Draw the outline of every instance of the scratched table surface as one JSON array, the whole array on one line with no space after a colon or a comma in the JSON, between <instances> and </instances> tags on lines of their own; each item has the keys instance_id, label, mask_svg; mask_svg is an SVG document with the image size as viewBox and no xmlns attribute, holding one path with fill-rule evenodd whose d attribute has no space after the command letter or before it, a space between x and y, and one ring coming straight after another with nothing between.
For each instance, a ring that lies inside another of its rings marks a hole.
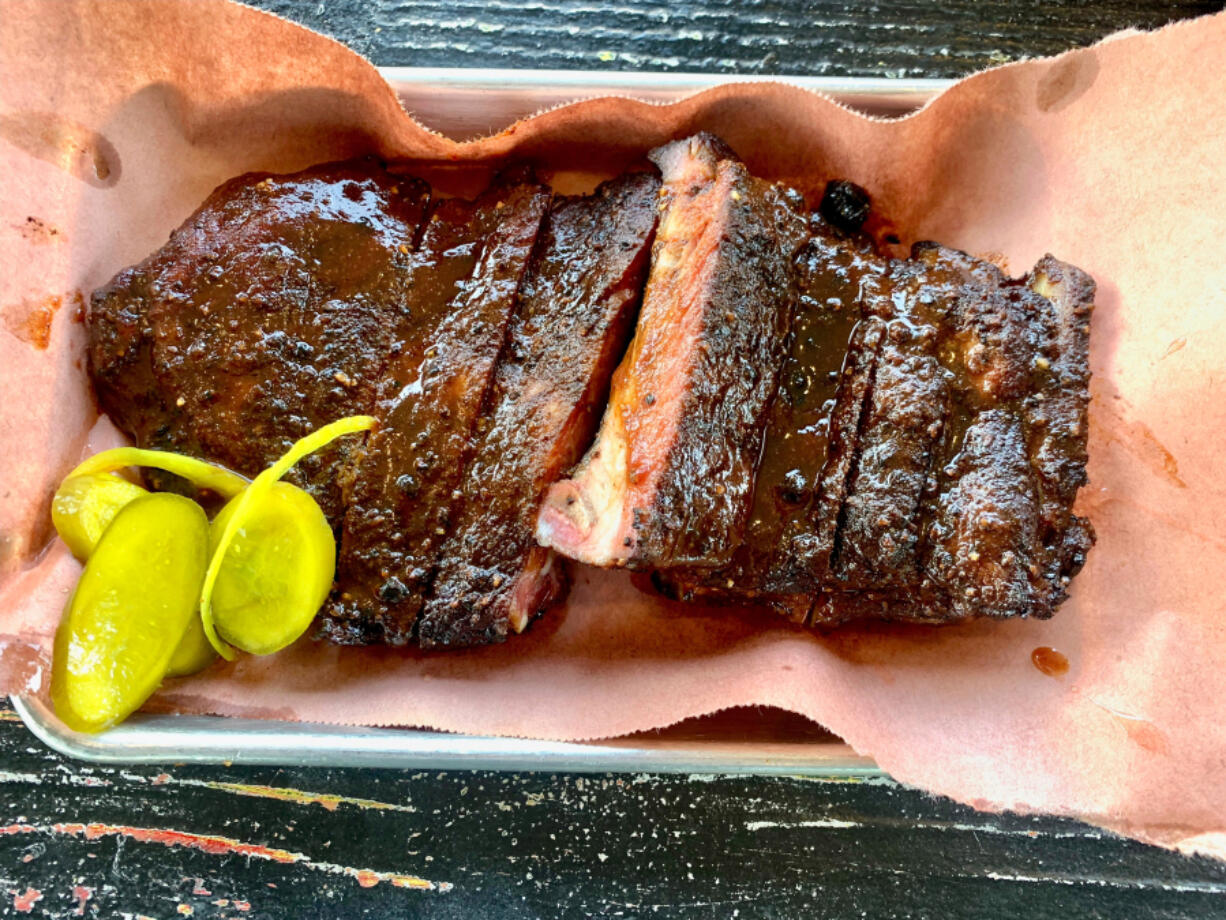
<instances>
[{"instance_id":1,"label":"scratched table surface","mask_svg":"<svg viewBox=\"0 0 1226 920\"><path fill-rule=\"evenodd\" d=\"M1226 917L1226 865L1151 848L1069 820L983 814L885 780L841 782L759 777L526 774L162 766L97 767L65 760L33 739L10 709L0 709L0 916L198 917L893 917ZM843 0L722 0L706 4L658 0L263 0L262 6L334 36L382 65L665 70L752 74L955 77L1004 61L1059 52L1129 26L1147 27L1221 8L1218 3L1105 0L1089 3L1006 0L884 0L870 5Z\"/></svg>"}]
</instances>

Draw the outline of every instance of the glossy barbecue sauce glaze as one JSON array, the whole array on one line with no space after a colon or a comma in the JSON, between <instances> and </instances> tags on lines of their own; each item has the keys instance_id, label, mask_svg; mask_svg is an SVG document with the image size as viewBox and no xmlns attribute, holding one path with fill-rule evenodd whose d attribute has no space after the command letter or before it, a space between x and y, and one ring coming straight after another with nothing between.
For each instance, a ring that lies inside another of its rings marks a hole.
<instances>
[{"instance_id":1,"label":"glossy barbecue sauce glaze","mask_svg":"<svg viewBox=\"0 0 1226 920\"><path fill-rule=\"evenodd\" d=\"M803 617L809 606L808 596L815 588L815 579L798 565L791 542L809 528L828 445L830 416L844 370L849 340L861 318L860 291L866 277L880 273L886 266L867 237L837 229L816 212L810 218L810 237L796 259L797 291L788 350L780 376L779 387L769 413L750 514L742 542L730 565L714 570L693 568L656 572L653 583L666 594L683 599L734 595L780 608L782 612Z\"/></svg>"},{"instance_id":2,"label":"glossy barbecue sauce glaze","mask_svg":"<svg viewBox=\"0 0 1226 920\"><path fill-rule=\"evenodd\" d=\"M623 504L636 515L593 520L594 533L613 528L614 555L655 571L655 583L677 598L762 603L799 621L833 623L863 617L945 622L977 615L1050 617L1093 540L1090 525L1070 512L1085 473L1088 329L1094 282L1078 270L1046 257L1023 279L1007 279L994 265L953 250L921 243L906 260L884 258L858 229L869 205L862 191L838 182L807 230L797 196L752 178L714 138L671 144L662 169L705 163L717 179L710 258L694 258L693 236L711 221L670 205L654 241L666 271L672 266L706 308L688 335L678 336L681 297L645 297L630 355L694 358L686 378L656 360L641 361L624 401L636 423L672 420L664 436L635 442L676 447L660 465L662 486ZM338 642L466 644L497 640L536 610L514 598L554 596L517 542L497 539L493 555L482 548L489 527L464 525L465 503L482 492L464 477L478 455L503 468L498 412L520 406L527 421L507 424L509 444L539 434L537 450L496 486L510 497L532 493L566 467L586 439L587 425L562 423L575 406L595 419L617 349L582 366L548 334L566 301L547 295L541 334L523 339L514 322L542 224L551 194L526 175L505 175L475 201L433 201L425 184L396 177L372 162L317 167L293 176L244 176L221 187L162 249L94 295L90 331L90 366L103 409L140 444L207 457L254 474L301 435L341 415L375 414L383 424L363 447L356 437L313 459L297 474L343 532L339 585L324 619L324 635ZM534 382L583 377L582 391L562 393L552 414L514 397L516 362L501 359L509 344L557 371L530 364ZM418 631L418 617L442 570L444 586L428 637ZM698 194L685 173L673 184L682 204ZM635 455L628 487L655 468ZM645 247L649 232L619 241L627 252ZM608 300L593 288L590 307Z\"/></svg>"},{"instance_id":3,"label":"glossy barbecue sauce glaze","mask_svg":"<svg viewBox=\"0 0 1226 920\"><path fill-rule=\"evenodd\" d=\"M89 364L102 409L141 446L204 456L249 476L260 472L298 438L339 417L370 412L389 361L403 343L416 340L424 315L411 309L406 270L429 191L419 181L393 176L371 161L320 166L292 176L245 175L220 186L157 254L121 274L93 296ZM289 478L313 493L335 526L343 504L337 476L360 439L348 438L304 462ZM174 485L160 476L157 486Z\"/></svg>"},{"instance_id":4,"label":"glossy barbecue sauce glaze","mask_svg":"<svg viewBox=\"0 0 1226 920\"><path fill-rule=\"evenodd\" d=\"M325 634L339 642L409 643L462 494L463 475L489 422L482 414L515 305L517 293L549 201L549 191L525 172L502 177L473 203L446 201L434 212L419 251L413 294L441 312L441 320L421 338L426 341L418 367L384 409L381 429L372 436L356 475L345 519L337 594L324 619Z\"/></svg>"},{"instance_id":5,"label":"glossy barbecue sauce glaze","mask_svg":"<svg viewBox=\"0 0 1226 920\"><path fill-rule=\"evenodd\" d=\"M993 264L935 244L918 244L909 260L881 259L867 242L842 237L815 217L811 241L796 265L802 297L794 312L791 349L770 418L747 534L730 565L659 572L654 583L679 599L758 602L798 621L832 624L865 617L944 622L978 616L1050 616L1094 540L1088 523L1070 513L1072 498L1085 479L1086 344L1094 284L1082 273L1047 256L1025 278L1009 279Z\"/></svg>"}]
</instances>

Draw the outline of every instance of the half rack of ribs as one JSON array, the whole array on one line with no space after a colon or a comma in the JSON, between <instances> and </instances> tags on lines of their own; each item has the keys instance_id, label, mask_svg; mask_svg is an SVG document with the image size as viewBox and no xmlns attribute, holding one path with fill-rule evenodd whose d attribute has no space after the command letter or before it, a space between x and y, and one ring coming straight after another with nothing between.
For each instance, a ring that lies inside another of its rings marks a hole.
<instances>
[{"instance_id":1,"label":"half rack of ribs","mask_svg":"<svg viewBox=\"0 0 1226 920\"><path fill-rule=\"evenodd\" d=\"M817 213L792 190L757 179L718 139L700 134L652 151L653 170L624 174L585 196L557 196L525 169L508 170L474 201L440 197L425 184L370 161L323 165L292 175L247 174L221 186L156 254L120 274L92 298L89 363L101 406L138 444L200 455L252 475L305 433L344 414L374 413L380 425L308 459L289 475L319 500L340 538L337 584L319 620L319 634L339 643L455 647L501 641L565 595L569 560L648 571L659 591L683 599L764 605L808 624L872 617L943 622L978 616L1051 616L1094 539L1088 523L1070 511L1084 481L1091 279L1049 256L1017 281L961 252L920 243L906 260L884 258L858 229L857 196L834 183ZM159 488L186 487L163 474Z\"/></svg>"}]
</instances>

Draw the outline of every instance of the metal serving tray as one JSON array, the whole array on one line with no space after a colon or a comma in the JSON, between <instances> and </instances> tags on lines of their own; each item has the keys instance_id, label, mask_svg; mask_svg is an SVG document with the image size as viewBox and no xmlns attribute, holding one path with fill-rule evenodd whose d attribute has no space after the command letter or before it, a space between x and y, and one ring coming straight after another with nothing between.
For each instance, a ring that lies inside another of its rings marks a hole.
<instances>
[{"instance_id":1,"label":"metal serving tray","mask_svg":"<svg viewBox=\"0 0 1226 920\"><path fill-rule=\"evenodd\" d=\"M593 743L568 743L454 734L418 729L374 728L201 716L135 715L122 725L96 736L70 731L40 699L16 696L11 700L20 718L41 741L66 756L101 763L225 763L332 767L337 766L595 772L615 771L786 774L839 778L885 776L874 763L810 722L776 710L742 709L694 720L664 730ZM381 71L397 91L407 110L428 126L460 141L494 132L541 109L584 98L619 94L654 102L666 102L721 83L774 80L822 92L846 106L877 116L900 116L918 108L953 81L794 77L727 77L714 75L424 68L385 68Z\"/></svg>"}]
</instances>

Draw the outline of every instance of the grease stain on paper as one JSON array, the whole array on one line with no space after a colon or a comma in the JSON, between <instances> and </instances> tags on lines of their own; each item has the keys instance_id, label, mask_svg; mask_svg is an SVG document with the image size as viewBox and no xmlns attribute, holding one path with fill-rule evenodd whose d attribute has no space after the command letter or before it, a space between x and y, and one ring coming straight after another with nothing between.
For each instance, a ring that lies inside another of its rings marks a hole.
<instances>
[{"instance_id":1,"label":"grease stain on paper","mask_svg":"<svg viewBox=\"0 0 1226 920\"><path fill-rule=\"evenodd\" d=\"M0 114L0 139L7 141L33 157L47 162L95 188L110 188L118 182L121 172L121 161L118 151L106 137L82 124L53 113L38 111L20 111Z\"/></svg>"},{"instance_id":2,"label":"grease stain on paper","mask_svg":"<svg viewBox=\"0 0 1226 920\"><path fill-rule=\"evenodd\" d=\"M26 217L25 221L16 223L12 225L23 239L34 244L48 244L62 241L64 237L60 230L48 222L38 217L30 215Z\"/></svg>"},{"instance_id":3,"label":"grease stain on paper","mask_svg":"<svg viewBox=\"0 0 1226 920\"><path fill-rule=\"evenodd\" d=\"M1170 756L1170 747L1167 735L1150 720L1118 710L1092 699L1092 703L1115 718L1117 722L1124 730L1129 740L1144 750L1163 756Z\"/></svg>"},{"instance_id":4,"label":"grease stain on paper","mask_svg":"<svg viewBox=\"0 0 1226 920\"><path fill-rule=\"evenodd\" d=\"M1031 654L1031 660L1034 667L1046 676L1057 678L1065 676L1069 669L1069 660L1064 654L1053 648L1046 646L1035 647Z\"/></svg>"},{"instance_id":5,"label":"grease stain on paper","mask_svg":"<svg viewBox=\"0 0 1226 920\"><path fill-rule=\"evenodd\" d=\"M78 292L67 297L60 295L50 295L35 299L27 299L3 309L3 322L6 329L20 340L39 350L46 350L50 343L54 318L66 301L76 307L83 308L84 297Z\"/></svg>"},{"instance_id":6,"label":"grease stain on paper","mask_svg":"<svg viewBox=\"0 0 1226 920\"><path fill-rule=\"evenodd\" d=\"M1163 353L1157 360L1162 361L1181 350L1187 345L1187 338L1182 336L1175 339L1171 342Z\"/></svg>"},{"instance_id":7,"label":"grease stain on paper","mask_svg":"<svg viewBox=\"0 0 1226 920\"><path fill-rule=\"evenodd\" d=\"M1154 474L1181 488L1187 488L1186 482L1181 478L1177 459L1146 424L1139 420L1128 420L1114 407L1101 401L1097 404L1109 412L1100 414L1100 421L1104 422L1100 431L1106 441L1117 443L1139 460Z\"/></svg>"}]
</instances>

